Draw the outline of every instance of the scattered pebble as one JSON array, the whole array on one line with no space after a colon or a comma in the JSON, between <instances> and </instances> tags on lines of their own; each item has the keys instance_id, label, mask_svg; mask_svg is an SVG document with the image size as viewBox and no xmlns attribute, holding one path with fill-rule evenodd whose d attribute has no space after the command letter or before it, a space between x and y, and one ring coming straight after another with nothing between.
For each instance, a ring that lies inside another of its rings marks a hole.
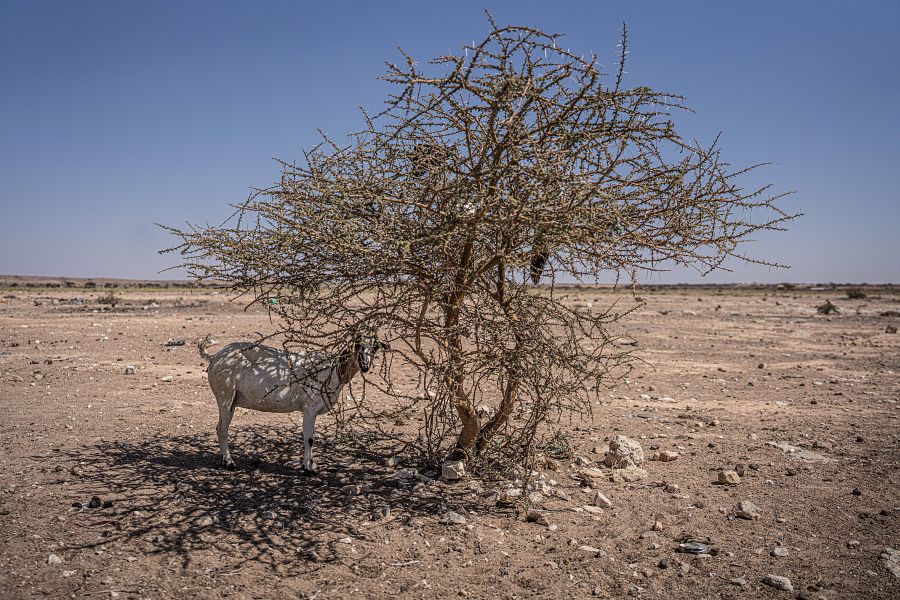
<instances>
[{"instance_id":1,"label":"scattered pebble","mask_svg":"<svg viewBox=\"0 0 900 600\"><path fill-rule=\"evenodd\" d=\"M581 479L603 479L606 475L603 470L598 468L592 467L583 468L578 471L577 474Z\"/></svg>"},{"instance_id":2,"label":"scattered pebble","mask_svg":"<svg viewBox=\"0 0 900 600\"><path fill-rule=\"evenodd\" d=\"M739 485L741 481L740 477L736 471L730 470L725 470L718 473L718 483L724 485Z\"/></svg>"},{"instance_id":3,"label":"scattered pebble","mask_svg":"<svg viewBox=\"0 0 900 600\"><path fill-rule=\"evenodd\" d=\"M884 563L886 567L896 578L900 578L900 550L891 548L887 548L880 554L880 558Z\"/></svg>"},{"instance_id":4,"label":"scattered pebble","mask_svg":"<svg viewBox=\"0 0 900 600\"><path fill-rule=\"evenodd\" d=\"M643 450L638 442L634 440L621 435L617 435L609 442L609 450L606 455L604 461L607 466L614 468L623 469L640 466L644 461L644 455Z\"/></svg>"},{"instance_id":5,"label":"scattered pebble","mask_svg":"<svg viewBox=\"0 0 900 600\"><path fill-rule=\"evenodd\" d=\"M664 462L668 462L675 461L679 456L678 452L673 451L665 450L667 451L662 451L658 453L657 457L659 461Z\"/></svg>"},{"instance_id":6,"label":"scattered pebble","mask_svg":"<svg viewBox=\"0 0 900 600\"><path fill-rule=\"evenodd\" d=\"M124 374L127 375L134 375L136 372L134 365L128 365L125 367Z\"/></svg>"},{"instance_id":7,"label":"scattered pebble","mask_svg":"<svg viewBox=\"0 0 900 600\"><path fill-rule=\"evenodd\" d=\"M417 478L417 474L414 470L403 468L395 472L392 476L395 479L403 480L407 480Z\"/></svg>"},{"instance_id":8,"label":"scattered pebble","mask_svg":"<svg viewBox=\"0 0 900 600\"><path fill-rule=\"evenodd\" d=\"M747 500L744 500L737 503L734 508L734 512L735 516L742 519L751 520L758 519L760 516L759 508L751 502Z\"/></svg>"},{"instance_id":9,"label":"scattered pebble","mask_svg":"<svg viewBox=\"0 0 900 600\"><path fill-rule=\"evenodd\" d=\"M446 525L464 525L467 523L467 519L462 515L453 511L449 511L441 518L440 523Z\"/></svg>"},{"instance_id":10,"label":"scattered pebble","mask_svg":"<svg viewBox=\"0 0 900 600\"><path fill-rule=\"evenodd\" d=\"M610 479L615 482L635 482L640 481L648 477L647 471L639 467L631 466L623 469L615 469Z\"/></svg>"},{"instance_id":11,"label":"scattered pebble","mask_svg":"<svg viewBox=\"0 0 900 600\"><path fill-rule=\"evenodd\" d=\"M442 478L448 481L456 481L466 477L465 464L463 461L447 461L442 464L441 473Z\"/></svg>"},{"instance_id":12,"label":"scattered pebble","mask_svg":"<svg viewBox=\"0 0 900 600\"><path fill-rule=\"evenodd\" d=\"M200 517L195 521L195 525L199 527L208 527L214 524L213 518L209 515L205 515Z\"/></svg>"},{"instance_id":13,"label":"scattered pebble","mask_svg":"<svg viewBox=\"0 0 900 600\"><path fill-rule=\"evenodd\" d=\"M47 563L51 565L60 564L64 561L60 558L60 557L54 554L51 554L48 556Z\"/></svg>"},{"instance_id":14,"label":"scattered pebble","mask_svg":"<svg viewBox=\"0 0 900 600\"><path fill-rule=\"evenodd\" d=\"M761 581L766 585L772 587L781 591L792 592L793 588L792 584L789 578L783 576L779 576L771 574L767 574L765 578Z\"/></svg>"},{"instance_id":15,"label":"scattered pebble","mask_svg":"<svg viewBox=\"0 0 900 600\"><path fill-rule=\"evenodd\" d=\"M601 491L597 491L593 499L593 505L604 508L611 508L612 504L611 500Z\"/></svg>"},{"instance_id":16,"label":"scattered pebble","mask_svg":"<svg viewBox=\"0 0 900 600\"><path fill-rule=\"evenodd\" d=\"M786 557L790 555L788 548L782 547L776 547L772 549L770 554L775 557Z\"/></svg>"}]
</instances>

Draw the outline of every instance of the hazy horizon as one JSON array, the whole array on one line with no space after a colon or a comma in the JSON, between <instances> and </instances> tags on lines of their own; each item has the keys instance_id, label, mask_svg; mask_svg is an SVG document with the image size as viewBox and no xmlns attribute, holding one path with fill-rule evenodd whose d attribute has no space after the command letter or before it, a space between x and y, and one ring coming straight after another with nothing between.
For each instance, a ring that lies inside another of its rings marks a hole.
<instances>
[{"instance_id":1,"label":"hazy horizon","mask_svg":"<svg viewBox=\"0 0 900 600\"><path fill-rule=\"evenodd\" d=\"M641 283L900 283L900 204L895 197L900 186L900 116L893 108L900 89L900 3L809 2L737 4L702 1L688 4L583 2L541 3L460 2L426 7L413 2L303 4L287 2L157 2L140 4L99 1L81 3L8 1L0 5L0 72L5 90L0 99L0 207L0 273L11 275L183 280L184 270L159 272L177 264L177 255L156 254L176 242L154 224L221 223L252 188L270 185L280 174L273 157L294 160L316 142L319 127L338 139L363 125L359 106L377 112L390 88L377 78L402 47L421 63L483 37L489 29L482 11L487 7L500 24L529 25L565 34L564 43L580 53L595 52L606 65L614 64L622 21L629 25L628 86L646 85L684 95L695 112L675 116L682 133L708 143L720 132L724 159L738 168L761 162L773 162L741 180L746 189L772 182L775 192L797 190L782 205L789 212L806 213L788 232L763 234L743 251L754 258L792 265L788 271L729 261L732 272L721 271L704 278L683 268L641 279Z\"/></svg>"}]
</instances>

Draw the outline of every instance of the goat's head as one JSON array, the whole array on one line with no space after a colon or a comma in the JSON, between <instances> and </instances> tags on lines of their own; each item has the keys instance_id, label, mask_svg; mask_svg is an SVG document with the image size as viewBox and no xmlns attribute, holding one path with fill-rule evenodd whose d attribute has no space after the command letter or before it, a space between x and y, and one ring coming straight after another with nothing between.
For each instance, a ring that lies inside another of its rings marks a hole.
<instances>
[{"instance_id":1,"label":"goat's head","mask_svg":"<svg viewBox=\"0 0 900 600\"><path fill-rule=\"evenodd\" d=\"M378 340L377 336L370 334L358 334L354 341L354 352L359 368L362 373L366 373L370 370L376 354L379 349L385 350L389 350L390 346L385 342Z\"/></svg>"}]
</instances>

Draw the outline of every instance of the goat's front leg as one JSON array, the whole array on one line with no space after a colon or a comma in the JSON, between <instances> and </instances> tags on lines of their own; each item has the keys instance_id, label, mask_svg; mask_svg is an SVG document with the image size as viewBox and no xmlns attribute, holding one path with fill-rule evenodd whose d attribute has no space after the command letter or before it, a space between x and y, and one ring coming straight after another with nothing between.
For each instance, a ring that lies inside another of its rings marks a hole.
<instances>
[{"instance_id":1,"label":"goat's front leg","mask_svg":"<svg viewBox=\"0 0 900 600\"><path fill-rule=\"evenodd\" d=\"M315 462L313 458L313 451L315 431L315 422L317 415L315 411L311 410L303 414L303 433L304 453L302 466L305 472L315 472Z\"/></svg>"}]
</instances>

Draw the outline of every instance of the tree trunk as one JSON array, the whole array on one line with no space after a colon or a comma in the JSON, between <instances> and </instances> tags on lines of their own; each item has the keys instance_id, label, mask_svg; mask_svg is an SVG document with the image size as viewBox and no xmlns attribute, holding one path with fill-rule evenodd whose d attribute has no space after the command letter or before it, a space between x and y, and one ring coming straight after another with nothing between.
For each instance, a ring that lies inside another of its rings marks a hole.
<instances>
[{"instance_id":1,"label":"tree trunk","mask_svg":"<svg viewBox=\"0 0 900 600\"><path fill-rule=\"evenodd\" d=\"M493 416L480 430L478 434L475 446L475 455L480 455L483 450L500 428L506 424L516 403L518 383L514 379L510 378L507 382L504 390L504 394L497 412Z\"/></svg>"},{"instance_id":2,"label":"tree trunk","mask_svg":"<svg viewBox=\"0 0 900 600\"><path fill-rule=\"evenodd\" d=\"M503 396L497 411L489 421L478 432L474 454L479 455L497 432L507 423L518 398L518 377L516 368L507 370ZM508 319L512 322L518 322L518 315L511 310L505 293L506 289L506 267L504 261L498 265L496 277L496 299L501 306ZM517 329L515 332L516 341L514 351L514 356L518 356L522 346L522 341Z\"/></svg>"},{"instance_id":3,"label":"tree trunk","mask_svg":"<svg viewBox=\"0 0 900 600\"><path fill-rule=\"evenodd\" d=\"M449 354L448 358L449 366L445 382L447 388L450 393L454 406L462 424L462 428L450 457L451 460L468 460L472 455L472 451L479 434L480 426L478 415L464 389L465 378L461 355L463 348L459 333L457 329L459 314L459 307L451 305L447 310L445 316L445 328L449 331L448 338Z\"/></svg>"}]
</instances>

